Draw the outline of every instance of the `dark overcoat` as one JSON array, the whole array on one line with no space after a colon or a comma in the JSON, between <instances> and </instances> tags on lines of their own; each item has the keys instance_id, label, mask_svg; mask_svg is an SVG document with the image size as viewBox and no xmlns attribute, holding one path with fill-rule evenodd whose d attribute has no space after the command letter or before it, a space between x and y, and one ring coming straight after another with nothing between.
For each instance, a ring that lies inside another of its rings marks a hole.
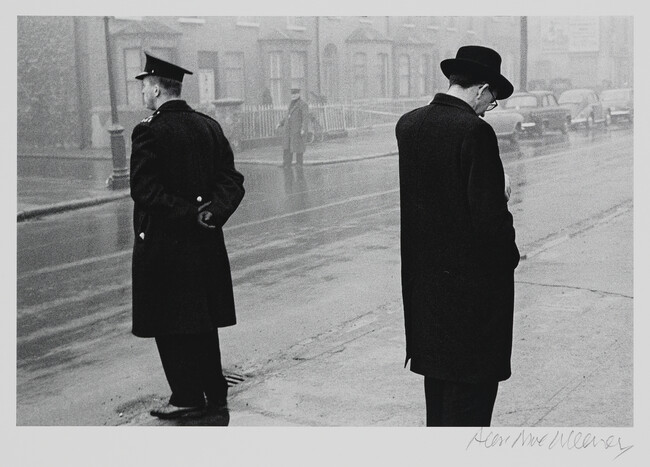
<instances>
[{"instance_id":1,"label":"dark overcoat","mask_svg":"<svg viewBox=\"0 0 650 467\"><path fill-rule=\"evenodd\" d=\"M446 94L437 94L431 104L402 115L396 126L399 156L401 224L402 287L406 337L406 361L411 360L411 370L420 374L451 381L472 383L505 380L511 375L510 363L512 343L514 289L514 272L520 257L515 241L515 231L504 193L504 172L494 131L466 102Z\"/></svg>"},{"instance_id":2,"label":"dark overcoat","mask_svg":"<svg viewBox=\"0 0 650 467\"><path fill-rule=\"evenodd\" d=\"M300 99L291 102L287 112L287 116L282 120L281 124L284 128L283 149L295 153L304 153L306 149L304 137L301 134L301 129L306 135L308 128L309 108L307 103Z\"/></svg>"},{"instance_id":3,"label":"dark overcoat","mask_svg":"<svg viewBox=\"0 0 650 467\"><path fill-rule=\"evenodd\" d=\"M136 336L148 337L172 334L212 333L219 327L232 325L236 322L230 266L224 242L222 227L238 206L244 195L243 177L234 167L233 152L219 124L211 118L195 111L183 100L172 100L161 105L154 114L137 125L133 131L130 170L131 195L134 201L134 226L135 236L132 267L133 321L132 331ZM198 226L198 206L209 201L216 229L208 229Z\"/></svg>"}]
</instances>

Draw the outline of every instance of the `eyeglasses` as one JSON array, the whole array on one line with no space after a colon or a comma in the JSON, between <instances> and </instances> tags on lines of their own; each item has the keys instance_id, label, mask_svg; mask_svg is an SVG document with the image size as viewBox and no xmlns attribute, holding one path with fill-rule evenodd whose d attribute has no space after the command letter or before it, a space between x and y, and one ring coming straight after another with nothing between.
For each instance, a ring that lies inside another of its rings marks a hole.
<instances>
[{"instance_id":1,"label":"eyeglasses","mask_svg":"<svg viewBox=\"0 0 650 467\"><path fill-rule=\"evenodd\" d=\"M492 98L492 100L486 109L486 111L490 111L497 107L498 105L496 98L492 92L489 87L486 88L490 94Z\"/></svg>"}]
</instances>

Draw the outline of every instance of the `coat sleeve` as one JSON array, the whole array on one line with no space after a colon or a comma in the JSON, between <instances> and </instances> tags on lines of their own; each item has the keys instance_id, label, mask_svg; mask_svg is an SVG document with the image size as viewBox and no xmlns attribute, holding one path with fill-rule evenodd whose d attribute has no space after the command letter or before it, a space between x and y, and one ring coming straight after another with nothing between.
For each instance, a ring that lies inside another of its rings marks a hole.
<instances>
[{"instance_id":1,"label":"coat sleeve","mask_svg":"<svg viewBox=\"0 0 650 467\"><path fill-rule=\"evenodd\" d=\"M172 221L181 221L185 220L195 222L198 209L186 200L169 192L166 188L161 178L161 166L157 149L155 131L148 125L140 124L135 127L132 136L132 151L130 163L130 181L131 197L144 210L161 215Z\"/></svg>"},{"instance_id":2,"label":"coat sleeve","mask_svg":"<svg viewBox=\"0 0 650 467\"><path fill-rule=\"evenodd\" d=\"M472 238L479 261L493 266L514 269L518 264L520 257L515 241L515 233L512 216L508 209L504 192L505 188L503 165L499 156L499 151L496 135L489 125L478 125L468 133L463 141L461 159L467 182L467 196L471 220Z\"/></svg>"},{"instance_id":3,"label":"coat sleeve","mask_svg":"<svg viewBox=\"0 0 650 467\"><path fill-rule=\"evenodd\" d=\"M235 169L233 152L228 140L223 133L220 127L218 127L218 150L216 168L213 181L212 202L207 209L214 215L214 225L222 227L238 207L243 197L245 192L243 184L244 180L244 176Z\"/></svg>"}]
</instances>

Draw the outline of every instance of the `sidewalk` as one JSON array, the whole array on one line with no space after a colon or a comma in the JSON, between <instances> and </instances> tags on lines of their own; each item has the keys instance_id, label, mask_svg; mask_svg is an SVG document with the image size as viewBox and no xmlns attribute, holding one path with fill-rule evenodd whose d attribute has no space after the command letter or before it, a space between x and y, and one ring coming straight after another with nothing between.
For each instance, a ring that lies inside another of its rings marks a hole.
<instances>
[{"instance_id":1,"label":"sidewalk","mask_svg":"<svg viewBox=\"0 0 650 467\"><path fill-rule=\"evenodd\" d=\"M17 203L17 218L19 222L29 218L108 202L130 196L128 190L111 191L106 186L106 181L112 172L112 158L110 148L81 150L19 151L18 158ZM333 139L308 145L304 158L304 166L310 166L349 162L372 158L396 155L397 149L393 126L389 125L359 131L346 137ZM277 146L250 149L235 153L235 164L239 166L247 164L275 166L280 167L282 162L282 148Z\"/></svg>"},{"instance_id":2,"label":"sidewalk","mask_svg":"<svg viewBox=\"0 0 650 467\"><path fill-rule=\"evenodd\" d=\"M632 234L632 213L630 209L588 231L538 250L532 258L522 261L516 272L515 326L511 378L501 384L493 416L493 427L633 427L632 255L628 240ZM269 359L261 368L244 369L244 381L230 389L229 412L194 420L162 421L148 415L149 407L140 407L136 413L125 414L125 424L142 426L191 425L270 426L371 426L411 427L424 426L425 409L422 377L404 368L404 337L402 307L397 282L392 301L385 306L299 344ZM163 401L162 394L158 401L150 401L152 406ZM608 251L607 258L602 257L602 251Z\"/></svg>"}]
</instances>

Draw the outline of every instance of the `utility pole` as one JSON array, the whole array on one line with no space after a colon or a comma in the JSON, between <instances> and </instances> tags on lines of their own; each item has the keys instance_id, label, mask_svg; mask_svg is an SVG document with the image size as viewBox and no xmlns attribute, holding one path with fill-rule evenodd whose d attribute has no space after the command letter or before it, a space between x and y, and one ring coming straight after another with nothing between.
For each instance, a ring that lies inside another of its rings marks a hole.
<instances>
[{"instance_id":1,"label":"utility pole","mask_svg":"<svg viewBox=\"0 0 650 467\"><path fill-rule=\"evenodd\" d=\"M528 51L528 33L527 16L521 16L520 19L520 88L519 90L523 92L527 91L527 73Z\"/></svg>"},{"instance_id":2,"label":"utility pole","mask_svg":"<svg viewBox=\"0 0 650 467\"><path fill-rule=\"evenodd\" d=\"M105 15L104 20L108 73L108 78L111 112L112 123L108 130L111 136L111 147L113 167L113 174L107 179L107 184L110 189L120 189L129 187L129 170L126 163L126 154L125 143L123 134L124 128L119 124L115 88L115 84L113 78L112 50L109 29L109 17Z\"/></svg>"}]
</instances>

